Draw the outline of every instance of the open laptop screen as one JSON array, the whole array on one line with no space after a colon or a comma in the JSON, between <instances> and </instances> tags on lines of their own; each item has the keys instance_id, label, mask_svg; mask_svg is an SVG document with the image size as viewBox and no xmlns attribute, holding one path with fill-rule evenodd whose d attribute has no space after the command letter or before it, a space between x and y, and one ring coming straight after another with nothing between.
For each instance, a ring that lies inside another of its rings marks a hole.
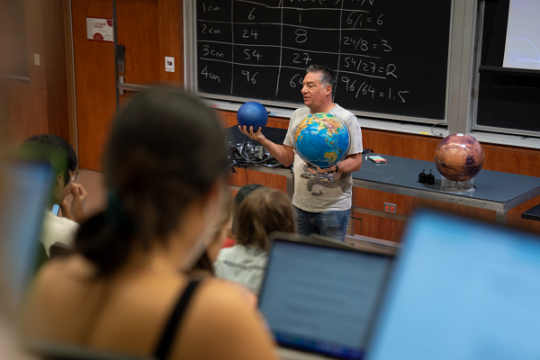
<instances>
[{"instance_id":1,"label":"open laptop screen","mask_svg":"<svg viewBox=\"0 0 540 360\"><path fill-rule=\"evenodd\" d=\"M3 185L8 186L4 191L3 201L0 205L0 256L0 268L1 276L5 277L14 302L20 301L28 284L29 279L35 269L38 250L42 246L39 240L43 216L50 197L53 178L53 172L50 165L44 162L12 159L3 163L0 169L0 176Z\"/></svg>"},{"instance_id":2,"label":"open laptop screen","mask_svg":"<svg viewBox=\"0 0 540 360\"><path fill-rule=\"evenodd\" d=\"M261 293L259 307L276 339L281 346L291 347L345 359L363 359L367 329L371 324L377 303L392 261L391 257L352 250L332 248L277 239L273 243L267 267L265 280Z\"/></svg>"},{"instance_id":3,"label":"open laptop screen","mask_svg":"<svg viewBox=\"0 0 540 360\"><path fill-rule=\"evenodd\" d=\"M534 236L489 224L478 223L447 215L425 211L418 214L411 222L403 240L404 245L388 290L368 353L368 360L413 359L417 360L494 359L540 359L539 325L540 321L540 240Z\"/></svg>"}]
</instances>

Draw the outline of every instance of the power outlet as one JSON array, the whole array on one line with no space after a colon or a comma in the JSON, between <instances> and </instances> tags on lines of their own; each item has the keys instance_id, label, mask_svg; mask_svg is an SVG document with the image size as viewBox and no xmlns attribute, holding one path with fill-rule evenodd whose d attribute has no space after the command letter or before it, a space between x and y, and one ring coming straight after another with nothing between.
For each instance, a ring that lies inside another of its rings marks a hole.
<instances>
[{"instance_id":1,"label":"power outlet","mask_svg":"<svg viewBox=\"0 0 540 360\"><path fill-rule=\"evenodd\" d=\"M392 213L396 213L397 212L397 208L396 204L389 203L385 202L384 205L384 212Z\"/></svg>"}]
</instances>

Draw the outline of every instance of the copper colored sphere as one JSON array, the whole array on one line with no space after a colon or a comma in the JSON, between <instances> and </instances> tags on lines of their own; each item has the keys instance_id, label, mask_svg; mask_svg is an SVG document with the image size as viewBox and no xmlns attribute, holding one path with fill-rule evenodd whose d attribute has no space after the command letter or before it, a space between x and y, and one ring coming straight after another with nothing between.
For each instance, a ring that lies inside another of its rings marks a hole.
<instances>
[{"instance_id":1,"label":"copper colored sphere","mask_svg":"<svg viewBox=\"0 0 540 360\"><path fill-rule=\"evenodd\" d=\"M484 161L484 152L480 143L472 136L459 133L446 136L438 145L435 151L435 163L438 170L445 178L454 181L466 181L475 177L481 171Z\"/></svg>"}]
</instances>

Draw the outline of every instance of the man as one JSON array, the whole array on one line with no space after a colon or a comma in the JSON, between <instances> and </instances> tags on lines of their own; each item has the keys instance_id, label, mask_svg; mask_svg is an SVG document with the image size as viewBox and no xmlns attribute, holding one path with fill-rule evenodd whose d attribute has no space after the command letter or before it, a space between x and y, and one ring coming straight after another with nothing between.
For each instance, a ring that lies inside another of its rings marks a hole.
<instances>
[{"instance_id":1,"label":"man","mask_svg":"<svg viewBox=\"0 0 540 360\"><path fill-rule=\"evenodd\" d=\"M59 169L55 175L51 209L54 203L59 205L63 216L54 216L50 209L47 209L44 219L43 227L42 242L48 256L51 245L58 242L70 246L79 226L85 219L83 208L87 193L82 185L74 183L78 175L77 169L77 158L72 147L66 140L59 136L50 134L43 134L30 137L21 145L20 151L24 153L26 152L30 154L38 152L46 154L57 154L66 160L62 169ZM71 207L69 206L66 198L70 194L72 197Z\"/></svg>"},{"instance_id":2,"label":"man","mask_svg":"<svg viewBox=\"0 0 540 360\"><path fill-rule=\"evenodd\" d=\"M307 73L303 81L302 93L305 107L296 110L291 117L287 134L283 145L278 145L265 138L261 129L254 133L253 128L247 129L246 126L240 129L244 134L259 142L279 161L287 167L294 161L294 189L293 202L297 223L297 229L300 234L307 235L314 233L344 241L348 225L352 203L352 181L351 172L357 171L361 168L362 160L362 142L361 129L356 116L333 102L333 94L336 84L336 78L334 72L328 67L317 65L310 65L307 69ZM347 124L351 138L351 143L346 158L335 166L325 169L316 168L321 173L337 172L334 182L305 176L308 171L307 165L294 150L295 145L294 134L297 126L307 115L321 112L331 114L340 118Z\"/></svg>"}]
</instances>

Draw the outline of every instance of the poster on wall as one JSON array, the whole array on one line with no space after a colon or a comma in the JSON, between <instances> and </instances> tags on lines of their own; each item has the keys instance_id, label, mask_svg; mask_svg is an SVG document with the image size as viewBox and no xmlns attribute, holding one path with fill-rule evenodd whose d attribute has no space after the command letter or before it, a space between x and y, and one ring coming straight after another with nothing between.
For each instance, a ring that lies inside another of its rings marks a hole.
<instances>
[{"instance_id":1,"label":"poster on wall","mask_svg":"<svg viewBox=\"0 0 540 360\"><path fill-rule=\"evenodd\" d=\"M113 42L114 40L113 24L112 19L102 18L94 18L86 17L87 33L87 40L106 42Z\"/></svg>"}]
</instances>

